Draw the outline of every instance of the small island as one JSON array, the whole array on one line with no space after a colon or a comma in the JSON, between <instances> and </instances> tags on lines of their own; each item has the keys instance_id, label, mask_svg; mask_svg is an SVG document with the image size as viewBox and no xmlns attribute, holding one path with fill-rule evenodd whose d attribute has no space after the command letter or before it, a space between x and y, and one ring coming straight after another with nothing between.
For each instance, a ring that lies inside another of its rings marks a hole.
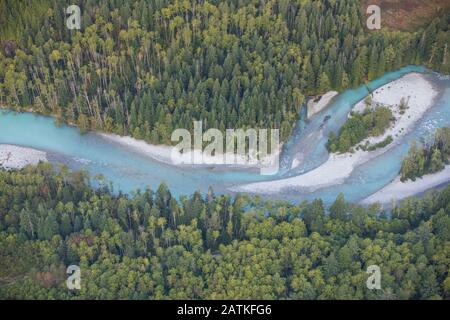
<instances>
[{"instance_id":1,"label":"small island","mask_svg":"<svg viewBox=\"0 0 450 320\"><path fill-rule=\"evenodd\" d=\"M415 143L412 145L406 158L403 160L400 175L401 173L401 181L404 182L408 180L414 181L418 178L422 177L425 175L436 173L442 171L449 162L450 154L450 127L438 129L431 144L420 147Z\"/></svg>"},{"instance_id":2,"label":"small island","mask_svg":"<svg viewBox=\"0 0 450 320\"><path fill-rule=\"evenodd\" d=\"M449 181L450 177L450 128L438 128L432 142L421 147L418 146L417 143L413 143L406 157L404 158L399 175L389 184L372 195L363 200L361 204L368 204L376 202L385 203L401 200L406 198L439 186Z\"/></svg>"},{"instance_id":3,"label":"small island","mask_svg":"<svg viewBox=\"0 0 450 320\"><path fill-rule=\"evenodd\" d=\"M356 112L351 112L349 120L342 126L337 136L334 132L330 134L327 146L328 150L333 153L337 153L354 152L354 149L359 150L359 149L371 151L385 146L393 141L392 136L388 136L382 141L372 145L367 138L372 137L377 137L383 135L385 132L395 120L391 108L384 106L373 109L367 107L362 113Z\"/></svg>"}]
</instances>

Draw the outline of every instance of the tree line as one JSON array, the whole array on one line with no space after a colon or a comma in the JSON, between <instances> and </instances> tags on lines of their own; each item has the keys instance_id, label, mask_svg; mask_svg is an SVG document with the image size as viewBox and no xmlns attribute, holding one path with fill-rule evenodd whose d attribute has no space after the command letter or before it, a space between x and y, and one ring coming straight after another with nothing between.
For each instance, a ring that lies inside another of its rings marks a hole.
<instances>
[{"instance_id":1,"label":"tree line","mask_svg":"<svg viewBox=\"0 0 450 320\"><path fill-rule=\"evenodd\" d=\"M49 164L42 163L35 167L27 167L21 170L0 171L0 298L7 299L339 299L450 299L449 255L450 235L450 188L428 194L422 198L408 198L388 213L376 203L366 208L346 202L343 195L339 195L334 203L327 208L320 199L294 204L239 195L233 196L195 193L174 200L164 183L156 191L138 190L131 195L112 194L105 185L94 190L88 185L92 179L84 172L70 172L65 168L55 169ZM66 286L66 267L73 264L81 267L81 289L70 291ZM381 290L370 290L366 287L367 269L372 264L381 268Z\"/></svg>"}]
</instances>

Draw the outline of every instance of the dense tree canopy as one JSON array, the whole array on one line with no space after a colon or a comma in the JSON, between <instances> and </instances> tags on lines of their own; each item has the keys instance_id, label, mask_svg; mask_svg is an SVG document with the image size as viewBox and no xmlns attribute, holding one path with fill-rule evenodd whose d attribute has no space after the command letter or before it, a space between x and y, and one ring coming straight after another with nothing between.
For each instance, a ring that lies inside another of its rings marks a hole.
<instances>
[{"instance_id":1,"label":"dense tree canopy","mask_svg":"<svg viewBox=\"0 0 450 320\"><path fill-rule=\"evenodd\" d=\"M267 201L256 197L194 194L175 199L163 183L156 191L142 190L129 195L114 194L104 185L96 190L90 187L90 178L86 172L70 172L65 168L55 171L48 163L15 171L0 171L0 298L71 299L91 298L124 299L238 299L364 299L391 298L414 299L450 299L450 188L419 198L407 199L387 214L378 204L366 208L346 202L343 194L328 208L319 200L294 204ZM55 115L59 121L77 124L82 130L94 129L133 136L154 143L170 143L171 131L180 127L192 129L193 120L202 120L205 128L280 128L283 141L289 136L306 96L356 86L407 64L423 64L445 73L450 73L449 14L437 18L424 29L413 33L388 30L370 31L365 28L365 18L357 0L223 0L199 1L163 0L83 0L81 31L67 30L65 9L73 3L68 0L3 0L0 6L0 106ZM379 113L356 116L339 134L332 149L343 152L368 135L375 135L386 128L391 116L380 108ZM69 291L65 285L66 267L72 264L80 265L82 272L81 291ZM369 290L366 286L367 266L379 264L382 274L382 290ZM438 158L449 154L448 144L438 140L429 159L434 169Z\"/></svg>"},{"instance_id":2,"label":"dense tree canopy","mask_svg":"<svg viewBox=\"0 0 450 320\"><path fill-rule=\"evenodd\" d=\"M0 67L0 105L54 115L61 121L77 124L82 130L95 129L134 136L155 143L170 143L171 132L178 127L192 129L194 120L202 120L205 128L280 128L282 141L289 136L305 97L332 89L339 90L362 83L406 64L424 64L444 72L450 72L448 15L434 20L426 29L411 33L386 30L370 31L365 28L366 17L361 12L358 0L315 0L291 1L287 0L203 1L151 0L128 1L124 0L84 1L82 5L81 31L67 30L65 8L72 4L70 0L58 1L49 0L27 1L4 0L0 4L1 40Z\"/></svg>"},{"instance_id":3,"label":"dense tree canopy","mask_svg":"<svg viewBox=\"0 0 450 320\"><path fill-rule=\"evenodd\" d=\"M346 202L342 194L328 210L320 200L296 205L240 196L216 196L211 192L204 196L198 193L175 200L163 183L155 193L149 190L135 192L133 196L113 195L104 187L94 190L87 185L89 178L85 172L56 171L47 163L17 171L0 171L0 298L73 299L87 298L92 299L207 299L285 299L450 299L450 188L427 195L423 199L411 198L404 201L388 215L377 204L366 208ZM69 291L65 285L67 265L79 265L81 269L81 290ZM369 290L366 286L368 265L379 265L382 275L382 290Z\"/></svg>"}]
</instances>

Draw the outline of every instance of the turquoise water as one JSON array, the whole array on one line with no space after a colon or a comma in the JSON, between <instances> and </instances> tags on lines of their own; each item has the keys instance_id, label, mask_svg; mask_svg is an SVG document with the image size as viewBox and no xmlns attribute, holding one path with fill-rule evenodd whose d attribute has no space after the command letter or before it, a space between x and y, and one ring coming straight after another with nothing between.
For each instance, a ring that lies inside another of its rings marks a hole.
<instances>
[{"instance_id":1,"label":"turquoise water","mask_svg":"<svg viewBox=\"0 0 450 320\"><path fill-rule=\"evenodd\" d=\"M412 69L406 68L400 71L412 70L418 72L427 73L426 77L433 83L439 94L433 106L422 119L417 122L414 129L407 134L392 148L387 152L371 160L356 168L344 184L321 189L311 193L303 193L299 190L287 191L280 197L291 200L321 198L328 203L333 201L340 192L344 193L346 198L351 201L359 201L379 190L395 179L399 172L402 160L406 155L412 142L416 141L421 142L429 141L434 135L437 128L450 126L450 79L440 79L439 75L430 73L425 68ZM308 171L318 166L327 160L328 156L325 146L329 132L336 131L344 123L351 108L355 103L361 100L361 93L364 97L367 93L367 89L359 88L355 90L350 90L338 96L332 105L305 126L303 138L299 139L297 146L302 146L302 139L306 140L311 145L305 151L307 160L296 169L288 171L287 175L293 175ZM306 138L312 131L317 136L318 124L322 123L324 115L333 115L323 128L323 136L313 140ZM385 84L387 79L384 77L368 84L371 91ZM398 71L387 75L390 82L399 75ZM290 149L289 152L296 153Z\"/></svg>"},{"instance_id":2,"label":"turquoise water","mask_svg":"<svg viewBox=\"0 0 450 320\"><path fill-rule=\"evenodd\" d=\"M167 184L175 196L190 194L197 190L205 193L210 186L218 193L225 192L228 187L257 181L270 180L296 175L314 168L326 161L328 156L325 146L329 132L338 130L345 121L352 106L368 94L368 87L362 86L358 88L346 91L335 98L330 106L309 121L300 120L290 140L286 144L281 158L282 168L277 176L262 176L257 172L233 171L217 171L209 169L182 169L160 163L125 146L120 145L93 133L81 135L76 128L68 126L56 126L53 118L24 113L0 112L0 143L12 144L39 149L47 152L52 163L64 163L74 170L84 166L93 175L101 174L114 185L114 189L128 193L134 190L149 187L155 190L163 180ZM358 201L375 192L391 181L398 173L401 159L406 153L410 142L430 135L436 128L450 125L450 80L439 80L437 75L429 74L430 78L440 90L441 94L436 104L417 125L416 129L403 138L402 143L396 146L388 152L358 167L344 184L327 188L311 193L304 193L300 191L283 192L275 197L296 201L321 197L327 202L332 201L339 192L344 192L348 200ZM388 74L368 84L369 89L373 90L410 72L429 73L424 67L409 66ZM290 169L293 157L300 152L303 157L302 163L294 169ZM332 116L330 120L323 124L323 118L328 115Z\"/></svg>"},{"instance_id":3,"label":"turquoise water","mask_svg":"<svg viewBox=\"0 0 450 320\"><path fill-rule=\"evenodd\" d=\"M126 147L110 141L94 133L81 135L78 129L70 126L56 126L52 118L26 113L3 112L0 116L0 143L19 145L39 149L48 152L51 162L61 162L76 170L81 167L88 169L92 176L100 174L113 183L115 190L120 190L127 193L138 188L144 189L148 186L155 190L163 180L175 195L190 194L196 190L204 192L208 191L208 186L212 186L216 190L221 190L237 181L244 183L264 178L257 173L235 172L212 172L206 169L185 170L158 162Z\"/></svg>"},{"instance_id":4,"label":"turquoise water","mask_svg":"<svg viewBox=\"0 0 450 320\"><path fill-rule=\"evenodd\" d=\"M328 152L326 148L327 138L331 132L337 132L342 125L346 122L349 113L354 105L363 99L372 91L407 74L412 72L429 73L427 69L421 66L407 66L395 72L387 73L382 77L375 80L366 85L362 85L357 88L345 91L333 99L330 105L305 123L302 119L298 123L283 155L282 163L283 175L288 176L294 176L306 172L315 168L324 163L328 158ZM298 154L302 154L303 160L301 164L294 169L290 169L293 157ZM330 117L328 121L324 122L326 116Z\"/></svg>"}]
</instances>

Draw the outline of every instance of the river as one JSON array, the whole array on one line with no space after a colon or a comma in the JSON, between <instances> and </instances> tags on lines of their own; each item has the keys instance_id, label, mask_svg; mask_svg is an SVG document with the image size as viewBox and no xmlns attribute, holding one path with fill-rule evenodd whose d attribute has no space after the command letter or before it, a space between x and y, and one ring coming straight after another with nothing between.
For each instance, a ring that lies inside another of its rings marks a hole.
<instances>
[{"instance_id":1,"label":"river","mask_svg":"<svg viewBox=\"0 0 450 320\"><path fill-rule=\"evenodd\" d=\"M328 153L325 147L328 135L332 131L337 131L345 121L353 105L364 98L371 91L412 72L426 73L435 86L439 88L439 96L434 105L416 125L414 129L403 138L401 142L389 151L356 168L352 174L344 183L310 192L288 191L273 197L297 202L321 197L328 204L342 191L349 201L359 201L385 186L397 176L402 158L407 153L410 143L415 140L419 141L430 137L438 127L450 126L450 81L419 66L407 66L397 71L388 73L366 85L343 92L332 100L330 106L306 122L302 118L297 124L291 137L284 147L281 158L281 170L276 176L263 176L256 172L229 170L215 170L204 168L184 169L161 163L128 147L109 140L96 133L80 134L78 129L67 125L57 126L53 118L28 113L0 112L0 143L29 147L47 152L49 161L53 163L64 163L72 169L86 168L92 176L101 174L114 185L114 190L129 193L134 190L149 187L155 190L163 180L175 196L192 194L196 190L206 192L210 185L216 193L226 192L230 187L259 181L272 180L298 175L318 167L328 159ZM292 161L300 155L302 160L298 166L292 169ZM324 123L325 116L332 117ZM323 133L319 135L319 127Z\"/></svg>"}]
</instances>

